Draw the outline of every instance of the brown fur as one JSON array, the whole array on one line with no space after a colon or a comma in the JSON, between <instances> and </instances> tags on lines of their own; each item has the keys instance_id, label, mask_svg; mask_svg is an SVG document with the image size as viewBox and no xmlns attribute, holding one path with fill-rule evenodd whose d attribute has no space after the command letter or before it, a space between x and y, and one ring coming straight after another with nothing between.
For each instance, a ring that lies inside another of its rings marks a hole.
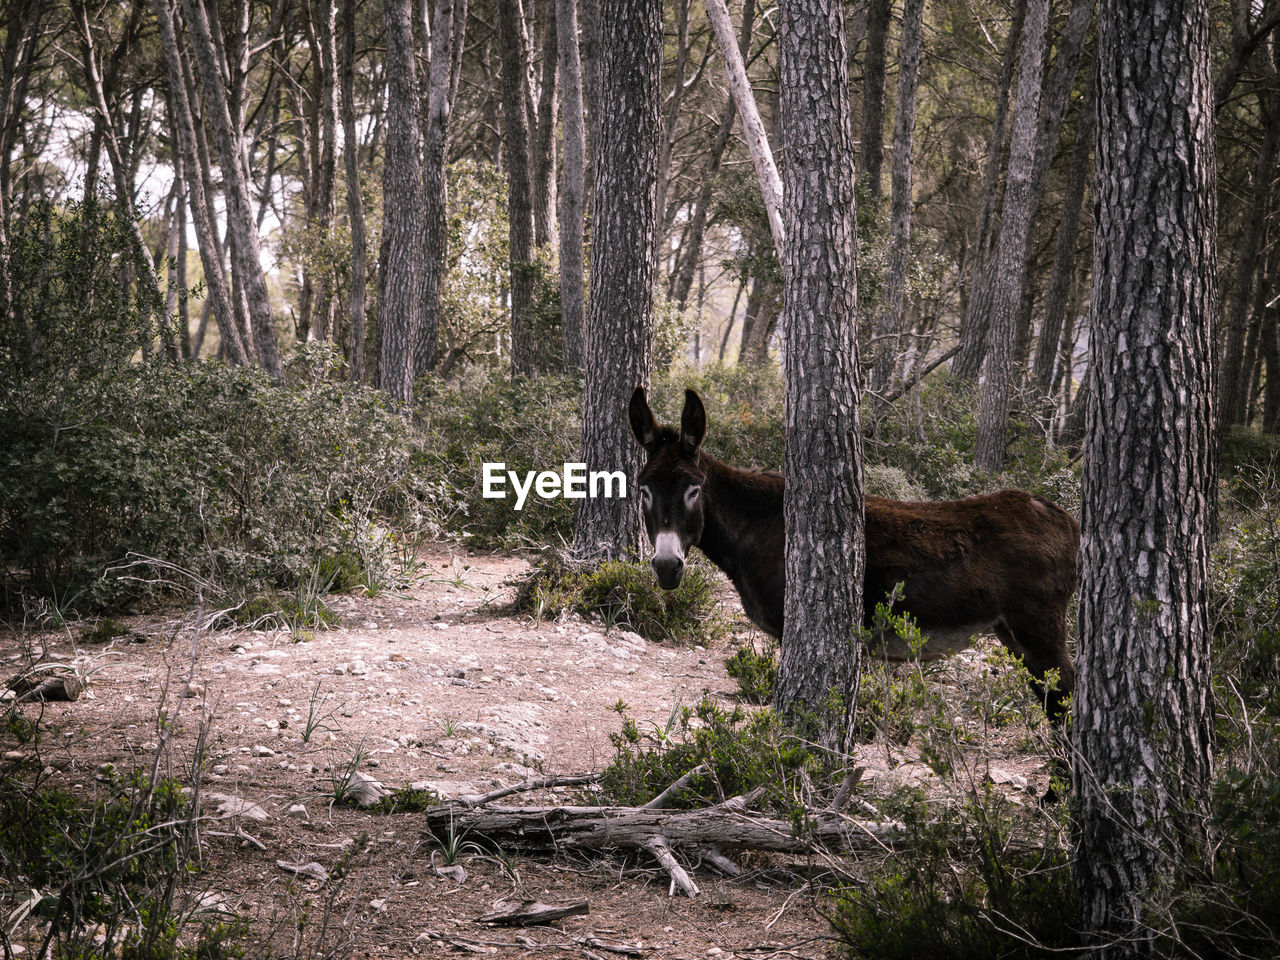
<instances>
[{"instance_id":1,"label":"brown fur","mask_svg":"<svg viewBox=\"0 0 1280 960\"><path fill-rule=\"evenodd\" d=\"M868 616L900 581L905 587L898 609L911 613L929 639L921 655L928 660L966 647L970 634L993 631L1039 680L1049 668L1059 670L1059 686L1046 704L1052 716L1062 713L1062 700L1074 688L1074 671L1067 648L1067 609L1075 590L1079 527L1074 518L1051 502L1017 489L952 501L913 503L866 497L866 564L863 597ZM781 637L783 625L784 570L783 479L778 473L741 470L719 461L700 448L706 419L696 394L688 393L681 431L644 421L647 404L638 390L643 411L632 401L632 425L650 456L637 481L655 492L645 519L653 538L656 529L682 529L698 535L689 539L733 581L749 617L771 636ZM701 483L700 519L682 515L680 492ZM901 642L880 637L884 653L896 659L907 655Z\"/></svg>"}]
</instances>

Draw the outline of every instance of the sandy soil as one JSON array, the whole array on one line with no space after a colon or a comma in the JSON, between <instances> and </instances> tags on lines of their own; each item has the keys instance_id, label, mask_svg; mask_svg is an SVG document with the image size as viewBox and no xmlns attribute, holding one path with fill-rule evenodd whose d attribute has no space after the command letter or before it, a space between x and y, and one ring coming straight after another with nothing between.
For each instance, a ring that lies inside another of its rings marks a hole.
<instances>
[{"instance_id":1,"label":"sandy soil","mask_svg":"<svg viewBox=\"0 0 1280 960\"><path fill-rule=\"evenodd\" d=\"M255 943L274 942L277 956L319 956L351 933L356 957L459 956L620 957L619 946L653 958L770 957L819 958L830 954L829 899L805 881L806 866L777 857L748 857L746 876L732 881L705 867L694 871L703 894L695 901L669 895L668 879L655 864L633 856L529 858L462 855L465 882L435 875L442 854L423 834L421 814L369 812L331 804L334 787L355 767L390 789L420 783L448 796L472 795L537 776L598 772L613 755L608 735L620 727L614 704L623 699L638 722L664 724L674 708L709 695L731 703L736 689L723 668L730 643L710 650L662 646L578 620L541 623L500 613L527 562L503 556L470 556L441 545L423 554L424 576L414 587L369 598L342 596L329 599L342 624L302 642L286 630L193 632L189 611L130 616L130 634L105 647L81 643L75 628L45 635L0 634L0 658L12 674L41 646L51 661L79 662L91 681L80 700L37 707L43 732L38 762L56 784L90 792L107 763L119 770L150 766L159 742L156 719L163 704L174 717L170 772L182 779L203 727L208 739L203 809L243 810L204 831L200 874L209 901L252 920ZM526 899L556 904L587 900L591 913L548 926L503 930L474 922L501 902ZM868 748L869 776L919 782L930 774L900 750L893 768ZM1003 769L1043 788L1043 759L1010 752ZM569 787L514 797L518 803L568 803L580 795ZM289 873L279 864L317 864L342 877L324 882ZM982 650L954 659L956 676L981 667ZM736 633L750 631L739 612Z\"/></svg>"}]
</instances>

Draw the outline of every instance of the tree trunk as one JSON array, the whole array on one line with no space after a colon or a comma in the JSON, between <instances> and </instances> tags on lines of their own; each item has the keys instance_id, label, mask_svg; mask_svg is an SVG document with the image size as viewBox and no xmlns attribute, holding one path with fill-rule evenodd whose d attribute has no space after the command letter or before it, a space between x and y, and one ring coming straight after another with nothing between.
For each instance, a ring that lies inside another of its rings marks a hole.
<instances>
[{"instance_id":1,"label":"tree trunk","mask_svg":"<svg viewBox=\"0 0 1280 960\"><path fill-rule=\"evenodd\" d=\"M700 256L719 169L731 135L736 112L734 100L731 95L724 106L716 136L712 144L690 220L689 230L681 245L677 267L673 274L669 296L682 310L687 302ZM745 62L748 55L755 15L755 0L745 0L743 7L743 22L739 39L739 51Z\"/></svg>"},{"instance_id":2,"label":"tree trunk","mask_svg":"<svg viewBox=\"0 0 1280 960\"><path fill-rule=\"evenodd\" d=\"M1043 398L1052 395L1054 369L1076 266L1076 251L1083 200L1092 169L1091 156L1095 118L1095 80L1092 72L1086 84L1079 114L1068 182L1057 232L1054 264L1050 286L1046 299L1045 314L1033 365L1032 378L1035 392Z\"/></svg>"},{"instance_id":3,"label":"tree trunk","mask_svg":"<svg viewBox=\"0 0 1280 960\"><path fill-rule=\"evenodd\" d=\"M511 334L511 369L514 376L533 376L536 372L537 346L530 313L532 290L533 211L530 172L527 73L528 54L525 46L524 17L520 0L501 0L497 15L501 50L505 162L508 189L510 330Z\"/></svg>"},{"instance_id":4,"label":"tree trunk","mask_svg":"<svg viewBox=\"0 0 1280 960\"><path fill-rule=\"evenodd\" d=\"M659 237L664 236L668 222L668 190L671 177L672 161L677 129L685 90L689 47L689 12L690 0L678 0L676 7L677 14L676 35L676 54L670 101L661 139L658 171L656 208Z\"/></svg>"},{"instance_id":5,"label":"tree trunk","mask_svg":"<svg viewBox=\"0 0 1280 960\"><path fill-rule=\"evenodd\" d=\"M780 261L783 255L785 231L782 212L782 186L769 144L767 134L757 108L743 58L733 31L725 0L706 0L706 8L717 38L717 43L724 61L728 80L742 123L743 135L757 175L775 249Z\"/></svg>"},{"instance_id":6,"label":"tree trunk","mask_svg":"<svg viewBox=\"0 0 1280 960\"><path fill-rule=\"evenodd\" d=\"M207 166L202 166L193 118L175 30L170 0L151 0L158 22L169 78L169 108L174 117L196 233L207 289L207 294L225 353L230 362L237 365L246 365L251 362L246 346L236 322L230 292L222 265L221 248L210 213L210 199L206 191Z\"/></svg>"},{"instance_id":7,"label":"tree trunk","mask_svg":"<svg viewBox=\"0 0 1280 960\"><path fill-rule=\"evenodd\" d=\"M556 231L556 133L558 122L558 103L557 90L559 75L557 6L555 0L547 0L545 7L545 24L532 159L532 183L534 226L534 243L540 246L550 243Z\"/></svg>"},{"instance_id":8,"label":"tree trunk","mask_svg":"<svg viewBox=\"0 0 1280 960\"><path fill-rule=\"evenodd\" d=\"M627 413L628 402L637 385L648 385L652 367L656 170L659 145L662 50L662 0L614 0L601 12L611 28L601 34L599 141L595 144L594 199L592 217L592 288L589 302L582 421L582 460L589 470L623 470L632 482L640 467L640 448L631 441ZM643 531L637 496L623 499L588 498L578 502L574 552L583 559L637 552Z\"/></svg>"},{"instance_id":9,"label":"tree trunk","mask_svg":"<svg viewBox=\"0 0 1280 960\"><path fill-rule=\"evenodd\" d=\"M864 67L860 154L861 169L860 176L873 211L877 211L881 195L881 176L883 155L884 96L887 40L892 9L892 0L868 0L867 13L866 53Z\"/></svg>"},{"instance_id":10,"label":"tree trunk","mask_svg":"<svg viewBox=\"0 0 1280 960\"><path fill-rule=\"evenodd\" d=\"M851 748L862 643L855 640L861 627L864 544L855 249L854 162L843 5L816 0L783 0L779 10L780 117L786 154L786 250L782 259L784 282L784 361L787 396L784 511L786 584L783 633L774 704L826 747L846 751Z\"/></svg>"},{"instance_id":11,"label":"tree trunk","mask_svg":"<svg viewBox=\"0 0 1280 960\"><path fill-rule=\"evenodd\" d=\"M1217 413L1219 430L1244 422L1248 376L1244 347L1246 323L1255 285L1256 268L1258 264L1275 167L1275 161L1280 130L1275 118L1266 123L1253 180L1252 203L1247 227L1241 243L1241 252L1236 276L1235 289L1227 322L1227 335L1220 368L1220 388Z\"/></svg>"},{"instance_id":12,"label":"tree trunk","mask_svg":"<svg viewBox=\"0 0 1280 960\"><path fill-rule=\"evenodd\" d=\"M912 161L919 65L921 53L924 0L904 0L902 35L899 62L897 115L894 130L890 238L884 295L877 327L876 367L873 371L871 389L878 392L886 391L891 387L902 358L901 336L904 332L904 300L909 253L912 207Z\"/></svg>"},{"instance_id":13,"label":"tree trunk","mask_svg":"<svg viewBox=\"0 0 1280 960\"><path fill-rule=\"evenodd\" d=\"M1036 200L1032 178L1036 149L1036 133L1048 21L1048 0L1027 0L1021 52L1017 95L1001 227L993 271L986 374L980 396L975 463L979 470L995 473L1003 467L1014 373L1012 362L1016 319L1024 291L1027 247Z\"/></svg>"},{"instance_id":14,"label":"tree trunk","mask_svg":"<svg viewBox=\"0 0 1280 960\"><path fill-rule=\"evenodd\" d=\"M1006 127L1010 95L1026 9L1026 0L1017 0L1007 40L999 87L996 92L995 111L978 220L969 256L970 266L967 302L959 333L961 349L951 367L951 375L961 380L976 380L981 369L987 346L988 313L991 305L989 269L999 229L994 222L999 196L1000 174L1004 166L1006 143Z\"/></svg>"},{"instance_id":15,"label":"tree trunk","mask_svg":"<svg viewBox=\"0 0 1280 960\"><path fill-rule=\"evenodd\" d=\"M415 343L422 320L423 291L421 258L425 235L422 222L423 192L419 158L418 91L414 56L411 0L387 0L385 5L387 105L386 109L387 143L383 174L384 221L380 260L379 335L379 387L407 408L413 401Z\"/></svg>"},{"instance_id":16,"label":"tree trunk","mask_svg":"<svg viewBox=\"0 0 1280 960\"><path fill-rule=\"evenodd\" d=\"M585 186L585 156L586 146L581 63L578 42L576 0L554 0L557 4L557 42L561 77L563 152L562 182L559 193L560 279L563 365L567 371L580 370L583 364L585 329L585 299L583 250Z\"/></svg>"},{"instance_id":17,"label":"tree trunk","mask_svg":"<svg viewBox=\"0 0 1280 960\"><path fill-rule=\"evenodd\" d=\"M322 236L327 240L333 229L336 170L336 150L338 114L337 74L338 70L335 37L335 0L314 0L309 5L313 19L319 58L314 67L318 72L318 93L316 109L318 118L315 197L311 213L312 237ZM313 318L315 339L326 340L331 339L334 325L336 276L332 265L322 258L318 278Z\"/></svg>"},{"instance_id":18,"label":"tree trunk","mask_svg":"<svg viewBox=\"0 0 1280 960\"><path fill-rule=\"evenodd\" d=\"M423 176L423 212L424 244L421 257L422 295L421 319L414 346L414 375L422 375L433 368L437 358L443 287L447 256L447 188L446 165L449 141L449 127L456 87L453 82L453 69L457 53L465 41L465 29L468 6L467 0L438 0L430 43L426 128L424 138Z\"/></svg>"},{"instance_id":19,"label":"tree trunk","mask_svg":"<svg viewBox=\"0 0 1280 960\"><path fill-rule=\"evenodd\" d=\"M283 379L283 368L272 317L269 297L261 264L258 237L255 227L244 160L244 141L242 129L233 122L224 82L226 63L218 57L206 12L202 0L182 0L194 55L206 104L205 116L210 122L218 144L225 187L227 229L233 239L231 247L238 287L242 289L247 303L251 328L259 362L275 381Z\"/></svg>"},{"instance_id":20,"label":"tree trunk","mask_svg":"<svg viewBox=\"0 0 1280 960\"><path fill-rule=\"evenodd\" d=\"M1216 311L1216 223L1208 8L1202 0L1137 4L1103 0L1098 30L1097 222L1093 272L1091 402L1087 419L1083 483L1079 651L1073 727L1079 838L1075 868L1083 932L1098 957L1146 957L1154 952L1154 926L1167 894L1208 866L1207 836L1212 724L1208 569L1215 477L1213 324Z\"/></svg>"},{"instance_id":21,"label":"tree trunk","mask_svg":"<svg viewBox=\"0 0 1280 960\"><path fill-rule=\"evenodd\" d=\"M341 69L341 103L344 149L344 167L346 179L346 203L352 248L351 274L347 308L348 318L348 377L354 382L361 382L365 374L367 256L367 239L360 170L359 144L354 97L354 76L356 13L356 0L343 0L343 39Z\"/></svg>"}]
</instances>

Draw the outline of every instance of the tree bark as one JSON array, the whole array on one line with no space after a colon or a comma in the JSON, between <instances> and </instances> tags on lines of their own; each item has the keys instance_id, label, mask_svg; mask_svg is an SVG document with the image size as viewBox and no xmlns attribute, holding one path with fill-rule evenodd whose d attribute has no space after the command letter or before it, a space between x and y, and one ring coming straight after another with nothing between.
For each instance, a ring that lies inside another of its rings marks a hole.
<instances>
[{"instance_id":1,"label":"tree bark","mask_svg":"<svg viewBox=\"0 0 1280 960\"><path fill-rule=\"evenodd\" d=\"M1073 728L1079 839L1075 865L1082 929L1098 957L1146 957L1155 951L1156 900L1209 866L1206 831L1211 763L1212 701L1207 590L1215 475L1213 323L1216 312L1216 222L1208 9L1203 0L1135 4L1104 0L1099 17L1096 235L1093 270L1091 404L1087 413L1083 487L1079 652Z\"/></svg>"},{"instance_id":2,"label":"tree bark","mask_svg":"<svg viewBox=\"0 0 1280 960\"><path fill-rule=\"evenodd\" d=\"M416 339L422 322L423 288L421 255L424 242L423 190L419 157L418 91L414 57L411 0L387 0L385 5L387 105L386 109L387 143L383 174L384 220L380 259L379 332L380 336L379 387L407 409L412 404Z\"/></svg>"},{"instance_id":3,"label":"tree bark","mask_svg":"<svg viewBox=\"0 0 1280 960\"><path fill-rule=\"evenodd\" d=\"M545 23L532 159L532 183L535 245L541 246L549 243L556 232L556 133L558 121L558 104L557 89L559 81L558 32L557 3L553 0L545 3Z\"/></svg>"},{"instance_id":4,"label":"tree bark","mask_svg":"<svg viewBox=\"0 0 1280 960\"><path fill-rule=\"evenodd\" d=\"M534 231L530 169L527 75L528 54L525 41L523 8L520 0L503 0L496 6L501 50L505 162L508 191L510 328L511 332L511 369L513 376L533 376L537 370L537 349L530 311L532 296L531 267Z\"/></svg>"},{"instance_id":5,"label":"tree bark","mask_svg":"<svg viewBox=\"0 0 1280 960\"><path fill-rule=\"evenodd\" d=\"M594 198L592 218L592 290L589 302L582 421L582 460L589 470L623 470L632 481L640 468L640 448L630 440L627 405L636 385L648 385L652 367L654 250L656 234L656 164L659 146L662 51L662 0L611 0L600 11L611 28L601 34L599 124L594 159ZM574 552L583 559L637 552L643 532L637 496L622 499L588 498L578 502Z\"/></svg>"},{"instance_id":6,"label":"tree bark","mask_svg":"<svg viewBox=\"0 0 1280 960\"><path fill-rule=\"evenodd\" d=\"M356 18L356 0L343 0L343 38L341 58L341 115L344 145L344 166L346 182L346 205L351 238L351 275L347 306L348 322L348 374L353 382L362 382L365 371L367 257L367 238L360 169L359 144L354 96L354 73Z\"/></svg>"},{"instance_id":7,"label":"tree bark","mask_svg":"<svg viewBox=\"0 0 1280 960\"><path fill-rule=\"evenodd\" d=\"M912 186L912 157L916 112L916 99L921 51L924 0L904 0L902 32L899 61L897 112L894 130L890 238L884 294L877 331L877 360L872 376L871 391L882 392L891 388L901 361L901 343L904 326L904 303L913 205Z\"/></svg>"},{"instance_id":8,"label":"tree bark","mask_svg":"<svg viewBox=\"0 0 1280 960\"><path fill-rule=\"evenodd\" d=\"M951 375L961 380L976 380L980 372L986 350L988 315L991 303L989 270L999 229L994 222L999 196L1000 174L1004 166L1009 101L1026 10L1026 0L1017 0L1007 40L999 87L996 92L995 111L978 220L969 255L970 262L968 298L959 333L961 349L951 367Z\"/></svg>"},{"instance_id":9,"label":"tree bark","mask_svg":"<svg viewBox=\"0 0 1280 960\"><path fill-rule=\"evenodd\" d=\"M170 0L151 0L158 22L169 78L169 109L173 113L190 201L190 206L207 287L207 294L227 359L235 365L247 365L251 361L234 314L230 291L222 265L221 248L210 213L210 199L206 191L207 167L201 165L196 132L177 40Z\"/></svg>"},{"instance_id":10,"label":"tree bark","mask_svg":"<svg viewBox=\"0 0 1280 960\"><path fill-rule=\"evenodd\" d=\"M819 0L783 0L779 10L780 117L786 154L786 249L782 259L784 282L784 362L787 396L784 511L786 583L783 632L774 704L828 748L846 751L851 747L862 643L856 639L862 623L861 589L865 559L856 291L854 161L843 6Z\"/></svg>"},{"instance_id":11,"label":"tree bark","mask_svg":"<svg viewBox=\"0 0 1280 960\"><path fill-rule=\"evenodd\" d=\"M994 262L986 373L980 396L975 462L978 469L995 474L1003 467L1014 373L1013 356L1016 317L1023 298L1028 240L1037 199L1034 194L1033 171L1036 152L1036 133L1048 23L1048 0L1027 0L1021 52L1017 95L999 241Z\"/></svg>"},{"instance_id":12,"label":"tree bark","mask_svg":"<svg viewBox=\"0 0 1280 960\"><path fill-rule=\"evenodd\" d=\"M881 177L883 154L884 101L887 41L892 9L891 0L868 0L867 13L866 53L864 62L863 95L860 154L861 178L873 211L877 211L881 196Z\"/></svg>"},{"instance_id":13,"label":"tree bark","mask_svg":"<svg viewBox=\"0 0 1280 960\"><path fill-rule=\"evenodd\" d=\"M678 263L673 275L669 293L670 298L682 309L687 302L700 256L719 169L731 135L736 114L734 99L730 95L724 106L716 136L712 144L690 220L689 230L681 245ZM739 50L745 62L749 51L756 10L754 0L745 0L743 7L743 21L739 39Z\"/></svg>"},{"instance_id":14,"label":"tree bark","mask_svg":"<svg viewBox=\"0 0 1280 960\"><path fill-rule=\"evenodd\" d=\"M743 135L757 175L775 249L781 262L783 256L785 231L782 212L782 185L771 151L767 134L757 108L745 66L724 0L706 0L706 8L717 38L717 43L724 61L728 80L742 124Z\"/></svg>"},{"instance_id":15,"label":"tree bark","mask_svg":"<svg viewBox=\"0 0 1280 960\"><path fill-rule=\"evenodd\" d=\"M423 162L423 205L422 296L421 319L414 346L414 375L422 375L434 367L437 359L443 288L447 256L447 188L446 165L449 144L450 122L456 90L453 77L455 59L464 42L468 5L467 0L438 0L429 48L428 90Z\"/></svg>"},{"instance_id":16,"label":"tree bark","mask_svg":"<svg viewBox=\"0 0 1280 960\"><path fill-rule=\"evenodd\" d=\"M269 297L261 263L258 236L255 228L244 159L244 141L242 129L233 122L226 90L224 86L225 59L219 59L205 9L202 0L182 0L206 107L205 116L210 122L218 144L225 187L227 229L233 240L231 247L237 284L243 291L247 303L250 325L259 362L272 378L278 381L283 378L283 368L272 316Z\"/></svg>"},{"instance_id":17,"label":"tree bark","mask_svg":"<svg viewBox=\"0 0 1280 960\"><path fill-rule=\"evenodd\" d=\"M1035 392L1043 398L1052 395L1054 371L1076 266L1076 251L1083 200L1092 170L1091 153L1094 137L1095 109L1095 82L1092 72L1087 82L1079 113L1068 182L1056 239L1055 256L1050 287L1046 297L1045 312L1033 365L1032 378Z\"/></svg>"},{"instance_id":18,"label":"tree bark","mask_svg":"<svg viewBox=\"0 0 1280 960\"><path fill-rule=\"evenodd\" d=\"M557 42L561 78L563 149L562 179L559 194L560 278L563 365L566 370L581 370L583 363L585 328L585 301L583 252L586 148L582 74L577 25L576 0L554 0L557 4Z\"/></svg>"},{"instance_id":19,"label":"tree bark","mask_svg":"<svg viewBox=\"0 0 1280 960\"><path fill-rule=\"evenodd\" d=\"M1245 330L1254 287L1275 167L1280 128L1274 119L1266 123L1253 180L1253 202L1249 210L1249 219L1241 244L1241 252L1235 280L1235 289L1227 322L1226 341L1222 356L1217 414L1219 431L1243 422L1247 396L1248 370L1245 360Z\"/></svg>"}]
</instances>

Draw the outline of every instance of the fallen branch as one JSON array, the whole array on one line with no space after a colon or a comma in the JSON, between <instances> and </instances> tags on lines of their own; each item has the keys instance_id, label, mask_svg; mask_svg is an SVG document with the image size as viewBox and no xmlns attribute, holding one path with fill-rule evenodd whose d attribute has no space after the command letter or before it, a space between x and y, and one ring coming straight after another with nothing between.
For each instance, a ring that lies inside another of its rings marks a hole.
<instances>
[{"instance_id":1,"label":"fallen branch","mask_svg":"<svg viewBox=\"0 0 1280 960\"><path fill-rule=\"evenodd\" d=\"M671 878L674 888L693 898L698 888L674 855L681 848L715 851L708 859L727 873L734 869L722 850L760 850L803 855L820 850L883 850L905 831L900 823L857 820L833 810L808 809L803 836L796 836L791 822L750 814L750 807L763 791L756 791L708 808L689 810L671 810L649 807L553 806L480 808L461 803L439 805L426 810L427 829L438 836L463 833L473 840L486 839L506 849L557 850L566 847L593 850L620 848L646 851L658 860Z\"/></svg>"},{"instance_id":2,"label":"fallen branch","mask_svg":"<svg viewBox=\"0 0 1280 960\"><path fill-rule=\"evenodd\" d=\"M526 901L521 903L508 905L504 908L477 918L477 922L506 926L544 925L569 917L590 914L588 901L583 901L557 906L545 904L537 901Z\"/></svg>"}]
</instances>

